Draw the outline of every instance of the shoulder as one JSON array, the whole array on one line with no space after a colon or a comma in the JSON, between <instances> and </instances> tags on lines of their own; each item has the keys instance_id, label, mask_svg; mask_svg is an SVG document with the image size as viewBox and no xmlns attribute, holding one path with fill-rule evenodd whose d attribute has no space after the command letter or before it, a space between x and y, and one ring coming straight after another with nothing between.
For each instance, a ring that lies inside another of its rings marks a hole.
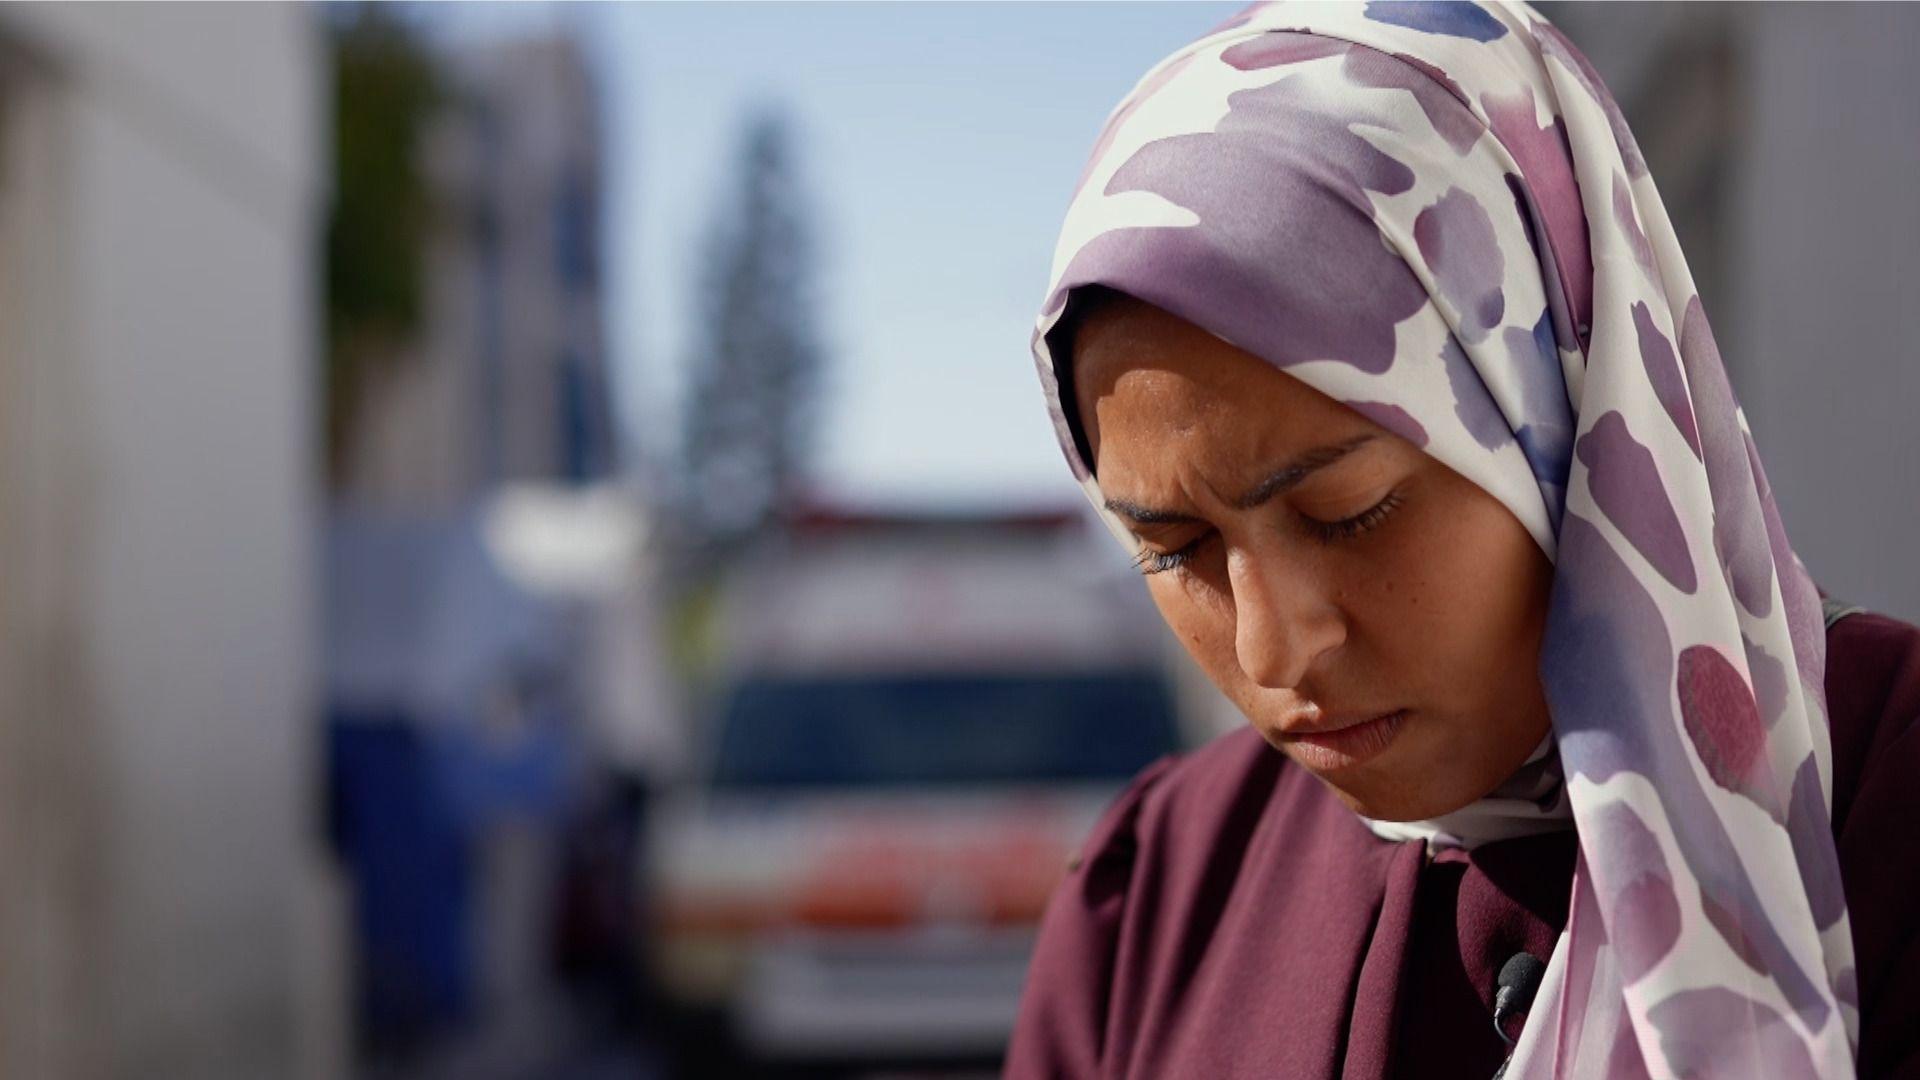
<instances>
[{"instance_id":1,"label":"shoulder","mask_svg":"<svg viewBox=\"0 0 1920 1080\"><path fill-rule=\"evenodd\" d=\"M1279 830L1294 834L1324 823L1354 831L1357 836L1371 837L1318 781L1268 744L1250 727L1240 727L1187 752L1163 756L1141 770L1103 812L1070 866L1074 869L1100 862L1166 864L1169 851L1196 858L1228 848L1244 848L1254 841L1256 833Z\"/></svg>"},{"instance_id":2,"label":"shoulder","mask_svg":"<svg viewBox=\"0 0 1920 1080\"><path fill-rule=\"evenodd\" d=\"M1920 728L1920 627L1888 615L1864 612L1840 618L1828 630L1825 684L1833 752L1834 823L1837 831L1845 828L1859 798L1884 777L1897 773L1906 781L1917 778L1911 768L1920 763L1920 737L1913 733ZM1911 799L1920 806L1920 785L1912 785Z\"/></svg>"},{"instance_id":3,"label":"shoulder","mask_svg":"<svg viewBox=\"0 0 1920 1080\"><path fill-rule=\"evenodd\" d=\"M1829 628L1826 687L1833 751L1833 825L1844 893L1853 934L1861 1019L1859 1049L1861 1076L1920 1070L1920 906L1920 846L1912 842L1913 823L1920 819L1920 627L1886 615L1863 612L1840 619Z\"/></svg>"},{"instance_id":4,"label":"shoulder","mask_svg":"<svg viewBox=\"0 0 1920 1080\"><path fill-rule=\"evenodd\" d=\"M1252 776L1270 779L1283 761L1251 728L1241 728L1216 737L1192 750L1164 755L1140 769L1101 814L1075 861L1076 866L1105 855L1132 854L1142 832L1154 833L1185 823L1197 803L1205 805L1225 785L1244 785Z\"/></svg>"},{"instance_id":5,"label":"shoulder","mask_svg":"<svg viewBox=\"0 0 1920 1080\"><path fill-rule=\"evenodd\" d=\"M1160 899L1183 886L1162 872L1169 849L1214 848L1219 838L1200 835L1220 828L1216 794L1223 786L1247 790L1271 784L1282 761L1250 728L1223 735L1192 751L1162 756L1139 770L1099 815L1050 898L1037 935L1002 1075L1010 1080L1099 1075L1108 1037L1109 998L1136 978L1123 964L1122 940L1150 930L1170 907L1164 903L1141 905L1128 902L1142 878L1153 878Z\"/></svg>"}]
</instances>

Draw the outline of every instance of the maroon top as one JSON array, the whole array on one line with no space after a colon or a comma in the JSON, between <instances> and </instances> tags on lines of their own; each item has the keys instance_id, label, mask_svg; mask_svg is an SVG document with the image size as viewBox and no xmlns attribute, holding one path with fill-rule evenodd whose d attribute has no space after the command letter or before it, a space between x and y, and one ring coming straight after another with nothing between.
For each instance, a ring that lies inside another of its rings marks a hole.
<instances>
[{"instance_id":1,"label":"maroon top","mask_svg":"<svg viewBox=\"0 0 1920 1080\"><path fill-rule=\"evenodd\" d=\"M1311 774L1291 764L1249 727L1147 766L1102 814L1045 913L1006 1061L1005 1080L1460 1077L1487 1080L1507 1054L1492 1025L1492 992L1501 966L1518 951L1547 959L1565 919L1576 846L1572 832L1499 842L1427 858L1421 841L1391 842L1376 837ZM1860 1076L1920 1077L1920 800L1920 628L1871 612L1842 618L1828 630L1827 691L1833 738L1833 821L1854 937L1861 1006Z\"/></svg>"}]
</instances>

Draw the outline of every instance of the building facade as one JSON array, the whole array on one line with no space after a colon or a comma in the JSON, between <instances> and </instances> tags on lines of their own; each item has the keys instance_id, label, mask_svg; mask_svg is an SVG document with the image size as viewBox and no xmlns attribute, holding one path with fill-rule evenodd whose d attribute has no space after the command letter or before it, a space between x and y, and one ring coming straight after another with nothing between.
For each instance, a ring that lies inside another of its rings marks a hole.
<instances>
[{"instance_id":1,"label":"building facade","mask_svg":"<svg viewBox=\"0 0 1920 1080\"><path fill-rule=\"evenodd\" d=\"M419 337L363 385L342 450L338 494L348 502L441 511L464 505L488 489L513 481L586 482L611 475L616 459L602 311L599 99L580 46L557 35L439 49L449 94L426 133L423 164L437 207L425 255L425 314Z\"/></svg>"},{"instance_id":2,"label":"building facade","mask_svg":"<svg viewBox=\"0 0 1920 1080\"><path fill-rule=\"evenodd\" d=\"M0 1075L17 1078L334 1076L344 1064L339 970L344 919L316 820L314 528L318 490L315 420L317 226L323 201L320 40L309 9L288 5L233 9L19 4L0 11L0 862Z\"/></svg>"},{"instance_id":3,"label":"building facade","mask_svg":"<svg viewBox=\"0 0 1920 1080\"><path fill-rule=\"evenodd\" d=\"M1920 451L1909 414L1920 397L1920 363L1901 315L1920 298L1920 206L1910 196L1920 172L1920 72L1907 59L1920 44L1920 9L1909 5L1633 4L1548 3L1540 6L1586 52L1620 101L1668 206L1796 551L1819 583L1835 596L1909 620L1920 620L1920 576L1910 557L1920 526Z\"/></svg>"}]
</instances>

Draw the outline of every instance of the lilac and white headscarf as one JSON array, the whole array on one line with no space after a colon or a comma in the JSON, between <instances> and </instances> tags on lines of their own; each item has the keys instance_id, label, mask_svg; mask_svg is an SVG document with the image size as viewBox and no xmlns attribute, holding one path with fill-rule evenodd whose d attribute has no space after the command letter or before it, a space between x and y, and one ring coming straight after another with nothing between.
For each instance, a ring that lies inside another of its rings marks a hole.
<instances>
[{"instance_id":1,"label":"lilac and white headscarf","mask_svg":"<svg viewBox=\"0 0 1920 1080\"><path fill-rule=\"evenodd\" d=\"M1158 306L1275 365L1417 445L1504 502L1556 564L1541 670L1580 848L1570 914L1507 1074L1514 1077L1851 1077L1857 1013L1850 931L1830 825L1830 745L1822 690L1825 640L1818 593L1792 550L1662 201L1615 103L1586 59L1529 5L1490 3L1263 4L1156 65L1108 119L1068 211L1033 349L1064 452L1097 509L1103 500L1072 433L1049 340L1077 286L1103 284ZM1101 511L1123 543L1136 544L1120 520Z\"/></svg>"}]
</instances>

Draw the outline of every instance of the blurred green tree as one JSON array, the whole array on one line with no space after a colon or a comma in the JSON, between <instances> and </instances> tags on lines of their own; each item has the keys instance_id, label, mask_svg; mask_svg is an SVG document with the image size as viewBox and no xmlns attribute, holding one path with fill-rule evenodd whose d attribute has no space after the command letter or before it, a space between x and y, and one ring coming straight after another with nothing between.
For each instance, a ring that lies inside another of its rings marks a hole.
<instances>
[{"instance_id":1,"label":"blurred green tree","mask_svg":"<svg viewBox=\"0 0 1920 1080\"><path fill-rule=\"evenodd\" d=\"M338 476L340 455L366 373L378 365L396 363L422 322L424 248L434 213L432 191L419 159L422 136L444 96L434 61L411 27L378 3L334 6L329 19L333 88L334 188L326 239L326 430L329 476Z\"/></svg>"},{"instance_id":2,"label":"blurred green tree","mask_svg":"<svg viewBox=\"0 0 1920 1080\"><path fill-rule=\"evenodd\" d=\"M695 579L720 572L749 545L775 527L800 496L817 447L817 402L825 359L817 322L817 273L810 206L799 181L792 126L782 113L767 108L748 117L734 177L707 232L677 473L680 485L676 522L684 531L685 567Z\"/></svg>"}]
</instances>

